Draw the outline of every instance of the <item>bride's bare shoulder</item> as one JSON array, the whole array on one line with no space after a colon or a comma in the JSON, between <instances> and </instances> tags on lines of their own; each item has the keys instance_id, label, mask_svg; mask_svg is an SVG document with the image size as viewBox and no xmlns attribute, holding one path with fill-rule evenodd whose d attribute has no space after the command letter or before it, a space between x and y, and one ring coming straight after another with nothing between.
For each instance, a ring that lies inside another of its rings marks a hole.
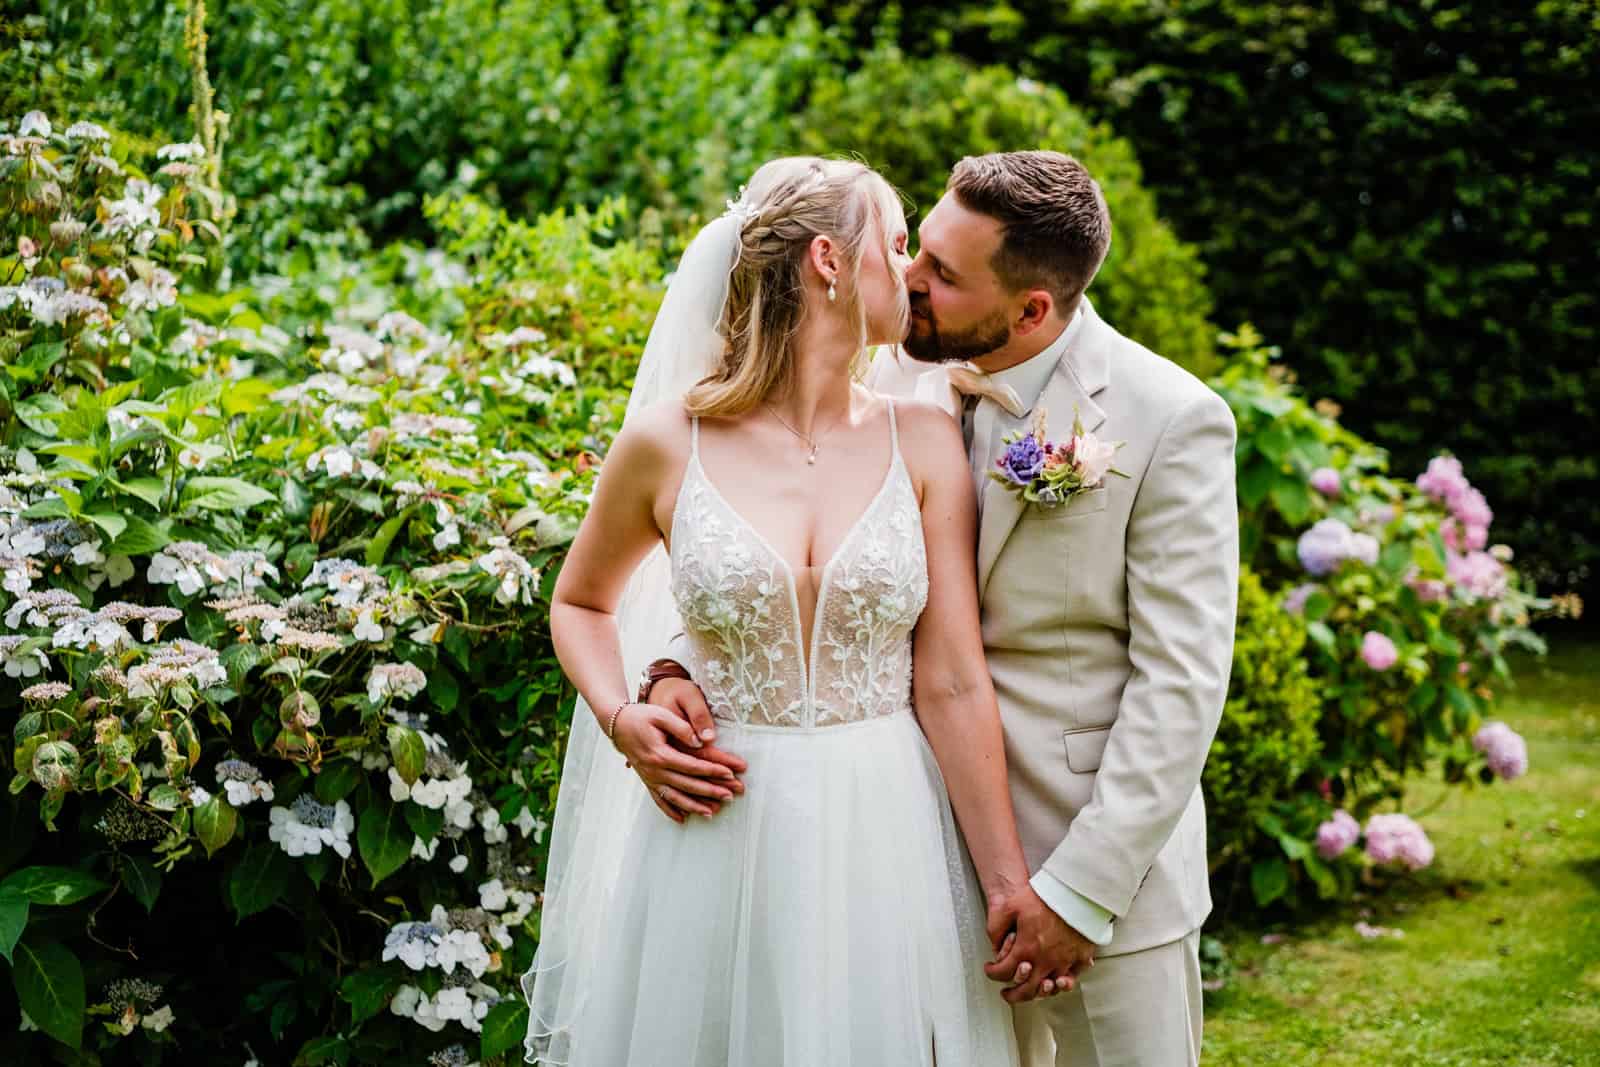
<instances>
[{"instance_id":1,"label":"bride's bare shoulder","mask_svg":"<svg viewBox=\"0 0 1600 1067\"><path fill-rule=\"evenodd\" d=\"M687 458L690 446L690 421L680 400L667 400L647 407L629 417L613 442L608 457L654 469L666 470L682 464Z\"/></svg>"},{"instance_id":2,"label":"bride's bare shoulder","mask_svg":"<svg viewBox=\"0 0 1600 1067\"><path fill-rule=\"evenodd\" d=\"M920 481L929 477L945 477L949 471L963 472L967 469L965 449L959 424L955 418L935 403L898 398L893 401L904 456L914 476Z\"/></svg>"}]
</instances>

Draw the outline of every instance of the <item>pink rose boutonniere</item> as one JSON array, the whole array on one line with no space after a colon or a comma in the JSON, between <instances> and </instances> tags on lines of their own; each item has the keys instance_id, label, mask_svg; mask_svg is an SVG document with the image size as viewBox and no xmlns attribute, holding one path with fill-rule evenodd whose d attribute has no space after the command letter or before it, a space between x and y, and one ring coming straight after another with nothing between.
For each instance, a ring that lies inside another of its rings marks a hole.
<instances>
[{"instance_id":1,"label":"pink rose boutonniere","mask_svg":"<svg viewBox=\"0 0 1600 1067\"><path fill-rule=\"evenodd\" d=\"M1128 476L1112 467L1115 453L1123 444L1104 441L1082 428L1081 420L1075 417L1071 437L1062 442L1053 442L1046 437L1046 415L1042 408L1031 431L1013 431L1003 439L1006 447L989 476L1025 501L1047 508L1060 506L1079 494L1101 487L1107 475Z\"/></svg>"}]
</instances>

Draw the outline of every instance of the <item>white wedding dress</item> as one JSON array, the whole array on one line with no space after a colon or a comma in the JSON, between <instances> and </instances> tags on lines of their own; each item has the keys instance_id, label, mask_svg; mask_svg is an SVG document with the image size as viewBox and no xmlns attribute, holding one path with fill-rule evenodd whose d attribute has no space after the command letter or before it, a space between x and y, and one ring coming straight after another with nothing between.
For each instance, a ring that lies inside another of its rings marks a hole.
<instances>
[{"instance_id":1,"label":"white wedding dress","mask_svg":"<svg viewBox=\"0 0 1600 1067\"><path fill-rule=\"evenodd\" d=\"M989 956L981 895L957 833L937 763L911 709L912 633L927 600L928 578L918 502L900 451L891 405L892 459L881 488L822 571L810 642L802 634L796 583L785 561L725 499L699 463L699 424L673 516L671 542L672 593L693 648L691 668L719 724L719 745L747 759L746 790L710 819L692 817L680 826L645 804L634 818L579 992L567 989L570 1025L529 1037L534 1062L585 1067L1010 1067L1017 1062L1010 1011L981 968Z\"/></svg>"}]
</instances>

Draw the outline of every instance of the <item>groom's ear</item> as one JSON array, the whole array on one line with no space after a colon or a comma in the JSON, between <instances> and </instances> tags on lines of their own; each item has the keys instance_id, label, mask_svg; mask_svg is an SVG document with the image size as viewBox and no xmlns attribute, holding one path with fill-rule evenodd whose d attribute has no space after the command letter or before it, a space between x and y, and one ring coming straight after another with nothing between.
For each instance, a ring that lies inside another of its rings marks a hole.
<instances>
[{"instance_id":1,"label":"groom's ear","mask_svg":"<svg viewBox=\"0 0 1600 1067\"><path fill-rule=\"evenodd\" d=\"M1055 306L1054 296L1046 289L1037 288L1024 291L1021 295L1022 302L1019 312L1013 323L1013 333L1018 336L1025 336L1038 329L1051 319Z\"/></svg>"}]
</instances>

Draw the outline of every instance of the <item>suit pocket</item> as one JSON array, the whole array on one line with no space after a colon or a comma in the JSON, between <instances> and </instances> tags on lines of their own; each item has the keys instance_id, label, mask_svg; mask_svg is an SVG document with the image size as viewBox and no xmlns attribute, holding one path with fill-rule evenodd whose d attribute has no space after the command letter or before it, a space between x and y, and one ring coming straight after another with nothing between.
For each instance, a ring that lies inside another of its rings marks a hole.
<instances>
[{"instance_id":1,"label":"suit pocket","mask_svg":"<svg viewBox=\"0 0 1600 1067\"><path fill-rule=\"evenodd\" d=\"M1036 509L1042 517L1054 520L1078 518L1104 511L1107 505L1109 493L1107 487L1103 485L1097 488L1071 497L1066 504L1053 507L1040 507Z\"/></svg>"},{"instance_id":2,"label":"suit pocket","mask_svg":"<svg viewBox=\"0 0 1600 1067\"><path fill-rule=\"evenodd\" d=\"M1076 773L1086 773L1094 771L1100 767L1103 753L1109 738L1110 726L1100 727L1089 727L1066 731L1063 735L1069 769Z\"/></svg>"}]
</instances>

